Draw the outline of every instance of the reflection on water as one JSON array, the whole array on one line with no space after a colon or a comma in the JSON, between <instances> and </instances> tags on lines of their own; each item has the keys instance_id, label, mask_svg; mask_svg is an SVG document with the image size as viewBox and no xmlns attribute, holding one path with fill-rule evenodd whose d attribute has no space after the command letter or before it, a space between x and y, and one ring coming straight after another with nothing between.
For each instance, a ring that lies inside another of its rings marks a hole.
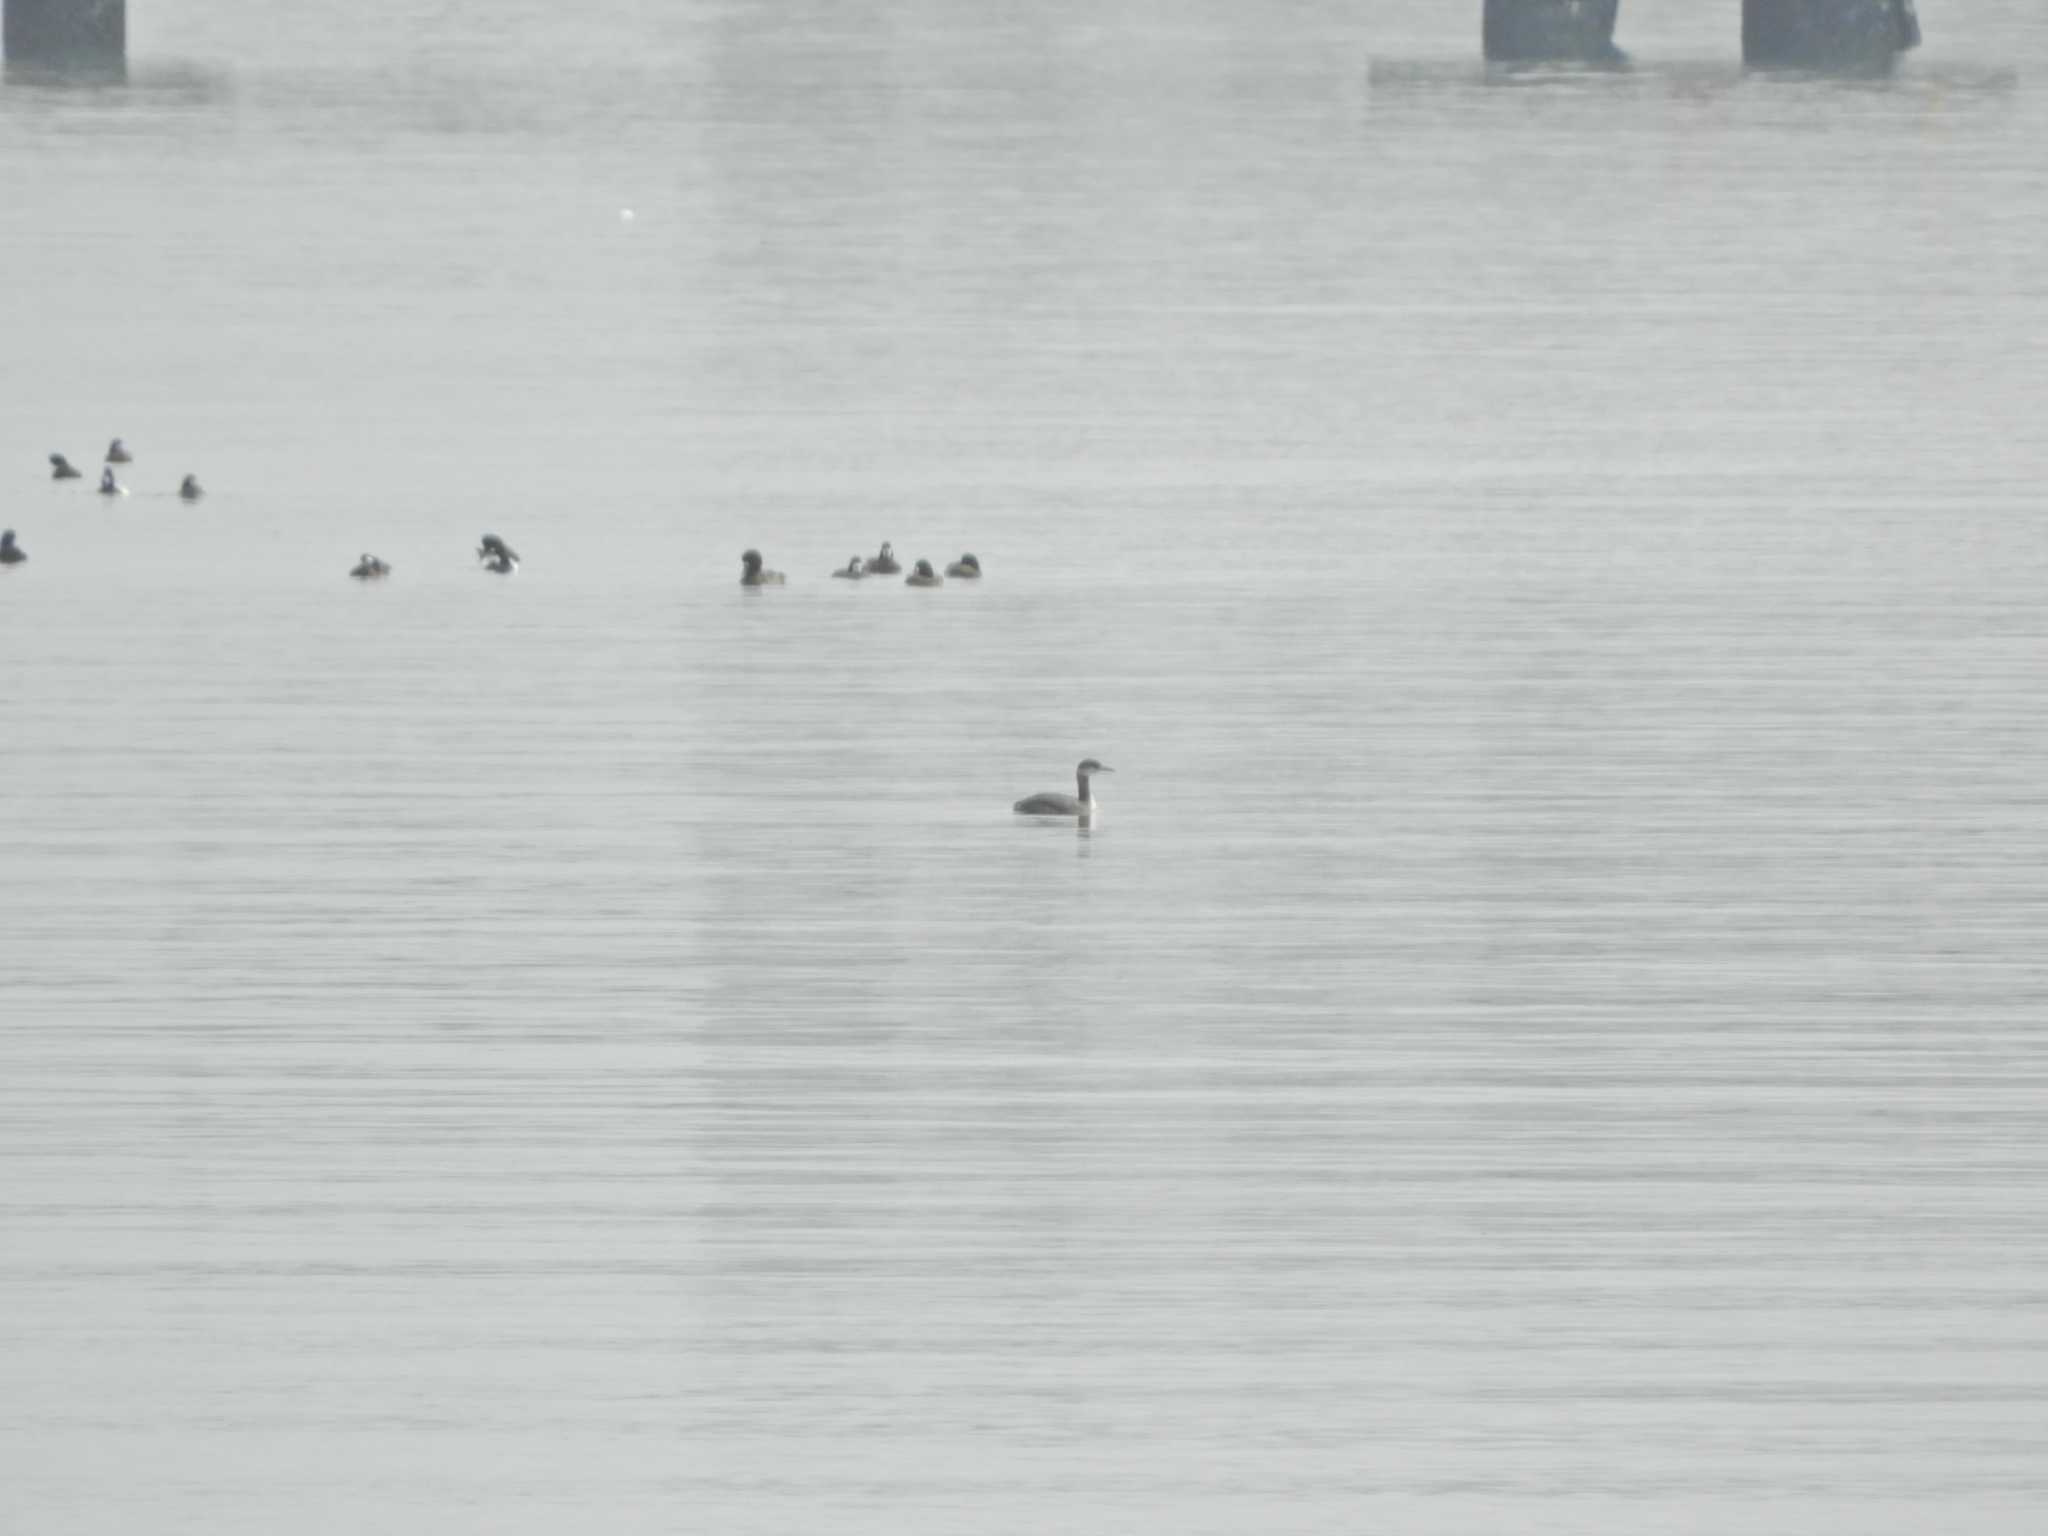
<instances>
[{"instance_id":1,"label":"reflection on water","mask_svg":"<svg viewBox=\"0 0 2048 1536\"><path fill-rule=\"evenodd\" d=\"M0 583L9 833L0 850L0 1527L69 1531L808 1529L2021 1531L2043 1498L2044 1186L2042 636L2039 104L1996 72L2042 59L2038 17L1981 3L1979 62L1918 58L1885 86L1754 82L1719 66L1510 83L1434 57L1433 12L1158 4L967 11L898 4L498 12L152 10L206 66L183 96L141 47L126 92L0 91L0 327L17 370L5 519L36 558ZM889 538L907 562L975 548L992 574L925 593L826 573ZM1011 807L1091 752L1122 769L1099 816L1037 821ZM118 506L42 476L120 433L137 452ZM731 556L758 546L791 583L741 591ZM525 557L515 583L477 569L487 527ZM387 582L346 579L359 549L393 562Z\"/></svg>"}]
</instances>

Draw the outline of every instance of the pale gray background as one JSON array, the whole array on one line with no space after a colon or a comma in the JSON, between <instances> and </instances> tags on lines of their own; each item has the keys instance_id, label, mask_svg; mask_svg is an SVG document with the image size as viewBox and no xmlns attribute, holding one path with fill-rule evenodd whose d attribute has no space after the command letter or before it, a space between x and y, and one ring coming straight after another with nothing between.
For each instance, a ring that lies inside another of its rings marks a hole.
<instances>
[{"instance_id":1,"label":"pale gray background","mask_svg":"<svg viewBox=\"0 0 2048 1536\"><path fill-rule=\"evenodd\" d=\"M27 1533L984 1532L2037 1532L2048 1517L2048 872L2048 543L2042 529L2048 16L2034 1L1926 0L1929 46L1887 84L1745 79L1732 1L1629 0L1630 75L1486 78L1473 3L1115 3L135 0L128 89L0 91L0 514L34 558L0 580L0 1529ZM1093 834L1016 823L1007 806L1095 752L1120 768ZM983 555L981 590L826 581L885 537L907 556ZM123 503L45 480L47 450L91 462L116 432L138 452ZM529 557L513 583L478 574L468 549L490 527ZM784 592L736 589L745 544L792 572ZM368 591L343 575L364 548L399 568Z\"/></svg>"}]
</instances>

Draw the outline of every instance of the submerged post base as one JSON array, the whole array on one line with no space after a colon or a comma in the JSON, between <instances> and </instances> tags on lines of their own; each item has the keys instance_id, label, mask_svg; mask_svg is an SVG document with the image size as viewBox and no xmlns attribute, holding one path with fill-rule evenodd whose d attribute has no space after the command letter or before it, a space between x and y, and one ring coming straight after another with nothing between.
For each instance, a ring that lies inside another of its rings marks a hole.
<instances>
[{"instance_id":1,"label":"submerged post base","mask_svg":"<svg viewBox=\"0 0 2048 1536\"><path fill-rule=\"evenodd\" d=\"M1619 0L1485 0L1482 23L1485 58L1497 62L1557 62L1614 63L1623 58L1613 41Z\"/></svg>"},{"instance_id":2,"label":"submerged post base","mask_svg":"<svg viewBox=\"0 0 2048 1536\"><path fill-rule=\"evenodd\" d=\"M121 67L125 59L126 29L125 0L0 0L4 8L4 53L7 64L59 69L81 68L100 69Z\"/></svg>"},{"instance_id":3,"label":"submerged post base","mask_svg":"<svg viewBox=\"0 0 2048 1536\"><path fill-rule=\"evenodd\" d=\"M1743 0L1743 50L1745 63L1759 66L1838 71L1888 70L1899 53L1919 45L1921 35L1913 0Z\"/></svg>"}]
</instances>

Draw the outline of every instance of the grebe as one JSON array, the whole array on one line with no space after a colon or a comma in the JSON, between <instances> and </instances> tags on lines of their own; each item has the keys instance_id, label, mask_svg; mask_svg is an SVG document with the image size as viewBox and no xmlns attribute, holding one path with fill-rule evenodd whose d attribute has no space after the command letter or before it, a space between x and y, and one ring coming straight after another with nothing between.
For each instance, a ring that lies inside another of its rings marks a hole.
<instances>
[{"instance_id":1,"label":"grebe","mask_svg":"<svg viewBox=\"0 0 2048 1536\"><path fill-rule=\"evenodd\" d=\"M863 568L862 558L857 555L851 558L846 568L836 570L832 573L833 577L840 579L860 580L865 576L866 572Z\"/></svg>"},{"instance_id":2,"label":"grebe","mask_svg":"<svg viewBox=\"0 0 2048 1536\"><path fill-rule=\"evenodd\" d=\"M494 534L488 533L482 536L477 553L477 558L489 565L496 561L507 561L516 566L521 558L500 538Z\"/></svg>"},{"instance_id":3,"label":"grebe","mask_svg":"<svg viewBox=\"0 0 2048 1536\"><path fill-rule=\"evenodd\" d=\"M100 495L111 497L127 495L127 489L119 483L111 467L106 467L103 471L98 489Z\"/></svg>"},{"instance_id":4,"label":"grebe","mask_svg":"<svg viewBox=\"0 0 2048 1536\"><path fill-rule=\"evenodd\" d=\"M0 533L0 565L13 565L24 563L28 558L25 552L17 545L15 532L10 529Z\"/></svg>"},{"instance_id":5,"label":"grebe","mask_svg":"<svg viewBox=\"0 0 2048 1536\"><path fill-rule=\"evenodd\" d=\"M865 568L868 574L898 574L902 569L894 555L892 545L886 541L881 546L879 553L867 560Z\"/></svg>"},{"instance_id":6,"label":"grebe","mask_svg":"<svg viewBox=\"0 0 2048 1536\"><path fill-rule=\"evenodd\" d=\"M1071 796L1059 793L1041 793L1016 802L1014 813L1025 815L1078 817L1089 817L1098 807L1091 794L1091 779L1094 774L1115 771L1092 758L1079 762L1077 769L1078 796Z\"/></svg>"},{"instance_id":7,"label":"grebe","mask_svg":"<svg viewBox=\"0 0 2048 1536\"><path fill-rule=\"evenodd\" d=\"M53 467L52 479L56 480L77 479L82 477L82 472L70 463L63 453L52 453L47 456Z\"/></svg>"},{"instance_id":8,"label":"grebe","mask_svg":"<svg viewBox=\"0 0 2048 1536\"><path fill-rule=\"evenodd\" d=\"M386 562L365 552L360 558L358 565L349 573L352 579L365 580L382 579L390 574L392 569Z\"/></svg>"},{"instance_id":9,"label":"grebe","mask_svg":"<svg viewBox=\"0 0 2048 1536\"><path fill-rule=\"evenodd\" d=\"M959 560L949 565L944 574L949 577L965 579L979 579L982 574L978 558L971 553L964 553Z\"/></svg>"},{"instance_id":10,"label":"grebe","mask_svg":"<svg viewBox=\"0 0 2048 1536\"><path fill-rule=\"evenodd\" d=\"M187 474L183 479L179 491L180 498L188 502L202 499L204 492L195 475Z\"/></svg>"},{"instance_id":11,"label":"grebe","mask_svg":"<svg viewBox=\"0 0 2048 1536\"><path fill-rule=\"evenodd\" d=\"M106 454L106 462L110 464L126 464L132 462L132 456L125 447L121 439L117 437L111 441Z\"/></svg>"},{"instance_id":12,"label":"grebe","mask_svg":"<svg viewBox=\"0 0 2048 1536\"><path fill-rule=\"evenodd\" d=\"M929 560L918 560L913 572L906 580L905 585L916 587L937 587L943 585L944 579L936 574Z\"/></svg>"}]
</instances>

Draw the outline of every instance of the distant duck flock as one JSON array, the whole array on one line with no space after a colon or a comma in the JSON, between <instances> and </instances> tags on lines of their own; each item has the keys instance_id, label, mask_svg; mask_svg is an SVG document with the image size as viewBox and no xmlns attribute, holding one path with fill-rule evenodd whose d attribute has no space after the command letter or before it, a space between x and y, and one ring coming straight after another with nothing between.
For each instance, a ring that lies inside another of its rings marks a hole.
<instances>
[{"instance_id":1,"label":"distant duck flock","mask_svg":"<svg viewBox=\"0 0 2048 1536\"><path fill-rule=\"evenodd\" d=\"M128 487L119 480L113 466L134 464L134 457L121 438L117 437L109 442L97 491L102 495L110 498L128 496ZM52 480L61 481L81 479L84 475L63 452L48 453ZM183 501L192 502L202 499L204 492L195 474L185 474L176 493Z\"/></svg>"},{"instance_id":2,"label":"distant duck flock","mask_svg":"<svg viewBox=\"0 0 2048 1536\"><path fill-rule=\"evenodd\" d=\"M917 559L903 584L916 588L942 588L948 579L979 580L984 572L975 554L964 553L940 574L931 560ZM869 577L900 574L904 571L891 542L884 540L874 556L851 555L845 566L829 573L837 580L862 581ZM475 557L485 572L505 577L518 573L522 557L496 533L484 533L477 547ZM109 442L97 489L100 495L109 499L129 496L129 487L119 479L113 466L134 464L135 458L123 439L117 436ZM780 587L789 582L785 572L768 567L759 549L743 552L740 585L746 588ZM393 573L393 565L366 552L348 573L351 579L367 582L385 579ZM47 454L53 481L81 480L83 474L62 451ZM207 495L196 473L183 475L175 495L186 503L196 503ZM1 563L12 565L25 561L10 531Z\"/></svg>"}]
</instances>

